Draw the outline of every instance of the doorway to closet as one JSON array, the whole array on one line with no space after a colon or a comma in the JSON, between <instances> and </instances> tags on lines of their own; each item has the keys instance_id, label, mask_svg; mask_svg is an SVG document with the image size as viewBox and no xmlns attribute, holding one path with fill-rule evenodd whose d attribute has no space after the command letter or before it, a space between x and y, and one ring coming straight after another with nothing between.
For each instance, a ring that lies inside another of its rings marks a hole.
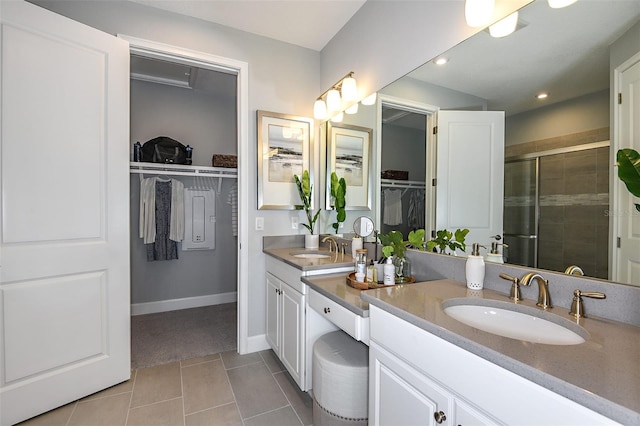
<instances>
[{"instance_id":1,"label":"doorway to closet","mask_svg":"<svg viewBox=\"0 0 640 426\"><path fill-rule=\"evenodd\" d=\"M230 70L181 58L134 53L132 48L130 89L131 97L130 136L132 147L138 141L142 144L158 136L169 137L193 148L192 165L160 167L156 164L132 163L130 184L131 222L131 308L132 368L139 368L236 349L238 332L237 292L238 284L238 199L237 168L212 168L213 154L238 155L238 75ZM140 187L145 178L182 186L185 194L197 193L203 201L202 214L197 215L189 209L193 200L185 195L185 239L177 245L177 259L163 260L148 256L148 246L140 236ZM198 246L190 251L188 241L206 238L206 248ZM207 230L196 235L198 226Z\"/></svg>"}]
</instances>

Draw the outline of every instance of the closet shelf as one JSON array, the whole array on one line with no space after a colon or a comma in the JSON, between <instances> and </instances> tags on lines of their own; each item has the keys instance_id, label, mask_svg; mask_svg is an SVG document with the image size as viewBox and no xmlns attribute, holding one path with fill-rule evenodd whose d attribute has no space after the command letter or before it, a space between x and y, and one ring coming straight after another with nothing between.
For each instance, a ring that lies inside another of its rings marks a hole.
<instances>
[{"instance_id":1,"label":"closet shelf","mask_svg":"<svg viewBox=\"0 0 640 426\"><path fill-rule=\"evenodd\" d=\"M423 189L426 187L424 181L418 181L400 180L384 179L380 179L381 187L405 188L419 188Z\"/></svg>"},{"instance_id":2,"label":"closet shelf","mask_svg":"<svg viewBox=\"0 0 640 426\"><path fill-rule=\"evenodd\" d=\"M130 162L130 174L149 174L160 175L183 176L214 178L218 179L217 185L218 193L220 193L222 185L223 178L237 179L237 168L208 167L204 166L180 165L155 163L137 162Z\"/></svg>"},{"instance_id":3,"label":"closet shelf","mask_svg":"<svg viewBox=\"0 0 640 426\"><path fill-rule=\"evenodd\" d=\"M138 162L130 162L130 173L135 174L145 174L168 175L193 176L219 178L228 178L237 179L237 168L231 168L210 167L202 166L180 165L168 164L148 163Z\"/></svg>"}]
</instances>

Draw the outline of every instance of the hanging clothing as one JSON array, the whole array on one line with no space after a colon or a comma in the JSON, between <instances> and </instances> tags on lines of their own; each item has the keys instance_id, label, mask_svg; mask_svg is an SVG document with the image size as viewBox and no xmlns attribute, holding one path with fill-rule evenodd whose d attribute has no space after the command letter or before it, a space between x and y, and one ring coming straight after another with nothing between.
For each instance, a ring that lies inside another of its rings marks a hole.
<instances>
[{"instance_id":1,"label":"hanging clothing","mask_svg":"<svg viewBox=\"0 0 640 426\"><path fill-rule=\"evenodd\" d=\"M234 182L230 190L228 195L227 202L231 207L232 234L234 237L238 235L238 228L237 221L238 223L237 212L237 196L238 190L237 182Z\"/></svg>"},{"instance_id":2,"label":"hanging clothing","mask_svg":"<svg viewBox=\"0 0 640 426\"><path fill-rule=\"evenodd\" d=\"M402 190L385 189L383 193L384 196L383 223L387 225L397 225L402 224Z\"/></svg>"},{"instance_id":3,"label":"hanging clothing","mask_svg":"<svg viewBox=\"0 0 640 426\"><path fill-rule=\"evenodd\" d=\"M157 181L155 187L155 222L156 226L155 241L145 245L147 250L147 261L178 259L177 242L170 238L171 209L172 205L172 181Z\"/></svg>"},{"instance_id":4,"label":"hanging clothing","mask_svg":"<svg viewBox=\"0 0 640 426\"><path fill-rule=\"evenodd\" d=\"M409 227L413 229L417 229L424 228L425 208L425 191L421 189L414 189L410 191L409 200L409 204L407 216L408 223Z\"/></svg>"},{"instance_id":5,"label":"hanging clothing","mask_svg":"<svg viewBox=\"0 0 640 426\"><path fill-rule=\"evenodd\" d=\"M173 241L179 242L183 240L184 236L184 186L182 182L176 179L164 180L157 177L144 179L141 183L140 198L139 235L145 244L155 243L156 233L156 184L159 182L171 182L170 207L169 238Z\"/></svg>"}]
</instances>

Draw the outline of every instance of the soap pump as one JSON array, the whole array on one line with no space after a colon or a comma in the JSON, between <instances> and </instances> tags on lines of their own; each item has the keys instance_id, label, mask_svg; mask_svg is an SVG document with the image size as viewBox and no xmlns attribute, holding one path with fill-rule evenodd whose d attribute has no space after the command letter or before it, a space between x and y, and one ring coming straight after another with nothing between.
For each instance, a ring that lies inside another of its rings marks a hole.
<instances>
[{"instance_id":1,"label":"soap pump","mask_svg":"<svg viewBox=\"0 0 640 426\"><path fill-rule=\"evenodd\" d=\"M497 241L493 241L491 244L491 249L486 258L487 262L489 262L500 263L500 264L504 263L503 255L499 252L498 246L502 246L507 249L508 245L503 243L498 243Z\"/></svg>"},{"instance_id":2,"label":"soap pump","mask_svg":"<svg viewBox=\"0 0 640 426\"><path fill-rule=\"evenodd\" d=\"M478 290L483 289L484 278L485 274L485 265L483 257L479 254L479 248L482 247L487 248L476 243L472 243L472 253L467 258L465 270L466 276L467 288L474 290Z\"/></svg>"}]
</instances>

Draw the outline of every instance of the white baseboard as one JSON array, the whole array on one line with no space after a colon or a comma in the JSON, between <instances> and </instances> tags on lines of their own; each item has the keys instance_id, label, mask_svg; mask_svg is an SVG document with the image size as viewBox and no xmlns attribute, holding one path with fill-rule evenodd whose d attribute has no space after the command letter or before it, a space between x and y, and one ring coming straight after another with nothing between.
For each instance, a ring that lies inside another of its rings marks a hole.
<instances>
[{"instance_id":1,"label":"white baseboard","mask_svg":"<svg viewBox=\"0 0 640 426\"><path fill-rule=\"evenodd\" d=\"M249 336L247 340L247 353L251 353L271 349L271 345L267 342L265 333L261 335L253 336Z\"/></svg>"},{"instance_id":2,"label":"white baseboard","mask_svg":"<svg viewBox=\"0 0 640 426\"><path fill-rule=\"evenodd\" d=\"M201 296L177 299L166 300L142 303L134 304L131 305L131 316L139 315L185 309L235 302L237 301L237 292L225 293Z\"/></svg>"}]
</instances>

